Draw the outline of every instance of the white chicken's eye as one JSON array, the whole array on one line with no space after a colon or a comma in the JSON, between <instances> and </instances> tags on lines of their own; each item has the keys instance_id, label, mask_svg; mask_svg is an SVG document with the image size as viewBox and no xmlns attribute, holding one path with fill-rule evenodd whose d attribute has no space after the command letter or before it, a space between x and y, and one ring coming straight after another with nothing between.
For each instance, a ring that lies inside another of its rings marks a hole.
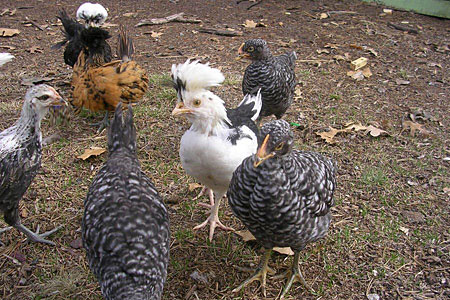
<instances>
[{"instance_id":1,"label":"white chicken's eye","mask_svg":"<svg viewBox=\"0 0 450 300\"><path fill-rule=\"evenodd\" d=\"M201 102L201 100L195 99L197 100L194 100L193 104L195 104L193 105L197 107L200 106Z\"/></svg>"},{"instance_id":2,"label":"white chicken's eye","mask_svg":"<svg viewBox=\"0 0 450 300\"><path fill-rule=\"evenodd\" d=\"M282 149L284 145L284 142L282 142L276 146L275 150L278 151Z\"/></svg>"}]
</instances>

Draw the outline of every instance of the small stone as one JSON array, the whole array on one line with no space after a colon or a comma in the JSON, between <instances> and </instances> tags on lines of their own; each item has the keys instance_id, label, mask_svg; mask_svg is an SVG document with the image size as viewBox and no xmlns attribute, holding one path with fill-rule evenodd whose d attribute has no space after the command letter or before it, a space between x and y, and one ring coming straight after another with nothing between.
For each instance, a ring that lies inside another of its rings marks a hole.
<instances>
[{"instance_id":1,"label":"small stone","mask_svg":"<svg viewBox=\"0 0 450 300\"><path fill-rule=\"evenodd\" d=\"M381 297L377 294L367 294L367 296L368 300L379 300L380 298Z\"/></svg>"}]
</instances>

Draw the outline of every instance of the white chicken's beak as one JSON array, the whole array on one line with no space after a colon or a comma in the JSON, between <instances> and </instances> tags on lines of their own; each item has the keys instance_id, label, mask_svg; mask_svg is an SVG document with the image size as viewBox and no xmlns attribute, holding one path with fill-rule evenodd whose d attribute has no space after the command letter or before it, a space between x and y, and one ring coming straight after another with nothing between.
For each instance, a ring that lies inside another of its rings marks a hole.
<instances>
[{"instance_id":1,"label":"white chicken's beak","mask_svg":"<svg viewBox=\"0 0 450 300\"><path fill-rule=\"evenodd\" d=\"M172 112L172 116L177 116L179 115L192 113L192 110L188 108L186 108L183 102L178 102L176 106Z\"/></svg>"}]
</instances>

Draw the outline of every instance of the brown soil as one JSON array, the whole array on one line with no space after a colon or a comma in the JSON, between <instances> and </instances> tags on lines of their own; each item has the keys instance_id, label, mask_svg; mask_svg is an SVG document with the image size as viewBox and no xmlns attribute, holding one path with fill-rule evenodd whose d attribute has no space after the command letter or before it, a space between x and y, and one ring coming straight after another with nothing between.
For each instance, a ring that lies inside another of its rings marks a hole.
<instances>
[{"instance_id":1,"label":"brown soil","mask_svg":"<svg viewBox=\"0 0 450 300\"><path fill-rule=\"evenodd\" d=\"M178 159L179 140L188 122L173 119L169 114L175 103L175 95L167 80L171 65L193 57L209 62L223 71L228 81L217 91L230 107L242 98L240 86L246 63L235 59L239 45L248 38L265 38L274 54L295 50L298 55L296 71L300 84L298 96L285 118L299 125L295 130L298 148L324 152L336 159L340 167L333 223L327 238L305 249L302 270L307 281L316 292L311 294L296 282L287 299L377 299L374 294L383 299L448 299L450 295L449 222L449 73L450 21L401 11L383 15L383 7L355 0L289 1L264 1L248 10L254 2L218 1L137 1L101 1L109 10L108 23L125 25L135 41L137 61L147 69L152 80L149 94L136 109L136 124L139 131L139 156L145 171L155 182L170 210L172 238L171 261L163 299L263 299L258 283L254 283L239 295L230 292L249 275L242 269L257 265L261 251L255 243L244 243L238 235L217 230L213 243L207 242L207 230L195 232L190 229L204 220L206 212L191 201L198 191L190 191L187 184L195 182L185 174ZM84 252L79 243L83 203L90 181L105 160L105 155L83 161L75 157L91 146L106 147L105 133L98 134L87 124L102 116L85 113L73 117L68 126L43 125L44 137L57 132L62 138L44 149L42 168L21 203L21 213L24 225L34 228L39 223L44 231L61 224L64 228L50 238L58 245L54 247L29 243L13 229L0 237L6 246L0 247L0 299L101 299L100 290L85 261ZM62 39L55 17L59 8L65 8L72 16L83 1L20 1L2 0L0 7L0 27L20 29L21 33L13 37L0 37L0 51L14 54L16 59L0 68L0 130L9 127L17 118L27 86L20 84L25 77L54 77L49 83L69 99L71 70L64 65L61 51L52 51L49 47ZM372 125L389 133L376 138L364 131L340 133L333 138L334 144L328 144L316 134L331 128L343 129L350 122ZM171 23L152 26L134 27L140 20L180 13L202 20L202 24ZM358 82L347 75L351 61L364 56L373 75ZM234 38L198 32L200 27L234 30L243 34ZM222 209L222 222L237 229L244 229L225 203ZM268 299L276 299L285 282L268 277ZM279 273L288 267L292 259L278 254L273 256L270 264ZM413 121L427 130L413 134L403 125L405 121ZM247 28L242 25L247 20L264 23L261 27ZM390 23L413 29L417 34L393 28ZM206 279L206 283L191 276L195 270ZM111 26L108 30L116 37L118 26ZM42 28L26 23L27 18ZM163 34L152 38L151 31ZM328 13L328 18L321 18L321 13ZM7 226L2 220L0 228Z\"/></svg>"}]
</instances>

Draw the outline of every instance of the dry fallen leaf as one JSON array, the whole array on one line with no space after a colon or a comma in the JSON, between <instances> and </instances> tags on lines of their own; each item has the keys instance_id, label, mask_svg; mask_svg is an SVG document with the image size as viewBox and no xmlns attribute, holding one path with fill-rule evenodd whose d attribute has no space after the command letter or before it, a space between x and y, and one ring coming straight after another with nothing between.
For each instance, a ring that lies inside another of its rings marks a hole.
<instances>
[{"instance_id":1,"label":"dry fallen leaf","mask_svg":"<svg viewBox=\"0 0 450 300\"><path fill-rule=\"evenodd\" d=\"M404 121L402 125L403 126L403 130L410 130L410 134L415 137L416 131L419 131L419 133L424 135L428 135L430 132L424 128L423 129L423 125L420 124L412 121Z\"/></svg>"},{"instance_id":2,"label":"dry fallen leaf","mask_svg":"<svg viewBox=\"0 0 450 300\"><path fill-rule=\"evenodd\" d=\"M129 13L124 13L123 16L126 17L136 17L137 15L137 13L133 12L127 12Z\"/></svg>"},{"instance_id":3,"label":"dry fallen leaf","mask_svg":"<svg viewBox=\"0 0 450 300\"><path fill-rule=\"evenodd\" d=\"M365 78L368 78L372 76L372 73L369 67L367 67L362 70L362 74L363 74Z\"/></svg>"},{"instance_id":4,"label":"dry fallen leaf","mask_svg":"<svg viewBox=\"0 0 450 300\"><path fill-rule=\"evenodd\" d=\"M105 22L105 23L102 24L103 29L104 28L117 27L120 25L117 24Z\"/></svg>"},{"instance_id":5,"label":"dry fallen leaf","mask_svg":"<svg viewBox=\"0 0 450 300\"><path fill-rule=\"evenodd\" d=\"M32 54L37 53L43 53L43 49L39 48L41 47L35 46L33 46L30 48L26 50Z\"/></svg>"},{"instance_id":6,"label":"dry fallen leaf","mask_svg":"<svg viewBox=\"0 0 450 300\"><path fill-rule=\"evenodd\" d=\"M290 247L275 247L274 246L273 251L278 252L278 253L287 255L292 256L295 254Z\"/></svg>"},{"instance_id":7,"label":"dry fallen leaf","mask_svg":"<svg viewBox=\"0 0 450 300\"><path fill-rule=\"evenodd\" d=\"M151 31L151 37L156 38L158 38L162 35L164 34L161 32L157 32Z\"/></svg>"},{"instance_id":8,"label":"dry fallen leaf","mask_svg":"<svg viewBox=\"0 0 450 300\"><path fill-rule=\"evenodd\" d=\"M348 70L347 75L352 77L354 79L358 81L362 80L363 79L364 79L363 71L361 70L357 70L359 71L349 71Z\"/></svg>"},{"instance_id":9,"label":"dry fallen leaf","mask_svg":"<svg viewBox=\"0 0 450 300\"><path fill-rule=\"evenodd\" d=\"M28 212L26 208L24 206L21 210L21 214L20 214L22 218L27 218L28 214Z\"/></svg>"},{"instance_id":10,"label":"dry fallen leaf","mask_svg":"<svg viewBox=\"0 0 450 300\"><path fill-rule=\"evenodd\" d=\"M367 128L367 132L370 133L371 136L376 137L377 137L383 134L388 134L387 132L381 129L377 128L372 125L369 125Z\"/></svg>"},{"instance_id":11,"label":"dry fallen leaf","mask_svg":"<svg viewBox=\"0 0 450 300\"><path fill-rule=\"evenodd\" d=\"M2 28L0 28L0 36L5 37L11 37L20 33L20 31L16 29Z\"/></svg>"},{"instance_id":12,"label":"dry fallen leaf","mask_svg":"<svg viewBox=\"0 0 450 300\"><path fill-rule=\"evenodd\" d=\"M319 54L325 53L328 54L331 52L329 50L325 49L319 49L315 51Z\"/></svg>"},{"instance_id":13,"label":"dry fallen leaf","mask_svg":"<svg viewBox=\"0 0 450 300\"><path fill-rule=\"evenodd\" d=\"M331 144L335 144L335 142L333 139L336 134L342 131L337 129L336 129L330 126L329 129L330 129L329 131L321 132L317 132L315 133L327 142L327 143Z\"/></svg>"},{"instance_id":14,"label":"dry fallen leaf","mask_svg":"<svg viewBox=\"0 0 450 300\"><path fill-rule=\"evenodd\" d=\"M202 185L197 183L190 183L188 188L190 192L191 191L192 191L198 188L202 188Z\"/></svg>"},{"instance_id":15,"label":"dry fallen leaf","mask_svg":"<svg viewBox=\"0 0 450 300\"><path fill-rule=\"evenodd\" d=\"M100 147L96 147L94 146L92 147L84 150L84 153L76 157L85 160L90 157L93 156L97 156L107 151L106 150L106 149Z\"/></svg>"},{"instance_id":16,"label":"dry fallen leaf","mask_svg":"<svg viewBox=\"0 0 450 300\"><path fill-rule=\"evenodd\" d=\"M252 234L250 231L246 230L242 230L240 231L235 231L235 233L242 237L245 242L249 241L256 240L256 239Z\"/></svg>"},{"instance_id":17,"label":"dry fallen leaf","mask_svg":"<svg viewBox=\"0 0 450 300\"><path fill-rule=\"evenodd\" d=\"M255 28L257 25L257 23L252 20L246 20L244 24L243 25L244 27L249 28Z\"/></svg>"}]
</instances>

